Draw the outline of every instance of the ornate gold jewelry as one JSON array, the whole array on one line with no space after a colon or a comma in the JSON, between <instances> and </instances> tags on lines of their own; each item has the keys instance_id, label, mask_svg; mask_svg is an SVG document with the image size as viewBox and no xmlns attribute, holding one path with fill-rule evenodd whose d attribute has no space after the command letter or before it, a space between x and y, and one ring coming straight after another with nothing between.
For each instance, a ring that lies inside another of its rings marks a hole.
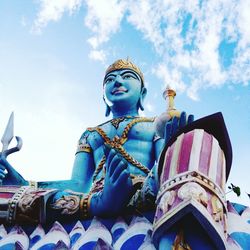
<instances>
[{"instance_id":1,"label":"ornate gold jewelry","mask_svg":"<svg viewBox=\"0 0 250 250\"><path fill-rule=\"evenodd\" d=\"M105 73L105 76L109 73L116 70L125 69L130 69L136 72L140 77L142 82L142 86L144 86L144 79L143 75L141 71L137 66L127 59L128 60L120 59L116 61L108 67Z\"/></svg>"},{"instance_id":2,"label":"ornate gold jewelry","mask_svg":"<svg viewBox=\"0 0 250 250\"><path fill-rule=\"evenodd\" d=\"M80 152L82 152L91 153L92 151L92 150L89 144L85 143L87 144L84 144L79 141L78 145L77 146L76 154Z\"/></svg>"},{"instance_id":3,"label":"ornate gold jewelry","mask_svg":"<svg viewBox=\"0 0 250 250\"><path fill-rule=\"evenodd\" d=\"M80 202L80 217L81 215L82 219L86 219L90 217L89 211L91 198L93 194L88 194L86 195L84 194L81 199Z\"/></svg>"},{"instance_id":4,"label":"ornate gold jewelry","mask_svg":"<svg viewBox=\"0 0 250 250\"><path fill-rule=\"evenodd\" d=\"M128 117L118 117L120 118L115 118L110 121L113 126L117 129L118 128L120 123L126 119Z\"/></svg>"},{"instance_id":5,"label":"ornate gold jewelry","mask_svg":"<svg viewBox=\"0 0 250 250\"><path fill-rule=\"evenodd\" d=\"M106 161L106 158L104 154L100 162L95 170L95 171L93 175L93 180L94 182L96 178L99 173L103 168L104 165Z\"/></svg>"},{"instance_id":6,"label":"ornate gold jewelry","mask_svg":"<svg viewBox=\"0 0 250 250\"><path fill-rule=\"evenodd\" d=\"M105 132L104 130L99 127L91 128L86 129L91 132L94 131L98 132L99 134L103 139L105 144L114 149L121 154L124 159L125 159L131 164L139 169L147 175L150 171L148 168L139 162L126 152L122 145L127 141L128 137L129 130L136 124L140 122L153 122L155 118L151 118L139 117L134 119L129 123L127 125L124 129L123 133L122 133L121 137L116 136L111 140ZM93 182L97 176L102 169L106 161L106 157L104 155L101 161L96 169L93 178Z\"/></svg>"}]
</instances>

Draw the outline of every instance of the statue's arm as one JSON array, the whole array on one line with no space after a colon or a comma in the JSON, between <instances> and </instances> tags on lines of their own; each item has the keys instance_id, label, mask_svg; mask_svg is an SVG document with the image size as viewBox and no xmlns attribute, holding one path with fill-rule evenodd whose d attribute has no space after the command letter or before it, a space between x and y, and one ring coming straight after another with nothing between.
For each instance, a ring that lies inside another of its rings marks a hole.
<instances>
[{"instance_id":1,"label":"statue's arm","mask_svg":"<svg viewBox=\"0 0 250 250\"><path fill-rule=\"evenodd\" d=\"M94 153L90 145L90 141L91 139L89 131L85 131L81 137L79 141L77 149L73 166L72 175L70 180L38 182L38 187L47 188L56 188L61 190L70 189L74 191L88 193L90 189L92 183L94 170L95 170L95 166L93 154Z\"/></svg>"},{"instance_id":2,"label":"statue's arm","mask_svg":"<svg viewBox=\"0 0 250 250\"><path fill-rule=\"evenodd\" d=\"M76 181L80 179L85 190L78 194L73 194L69 191L65 191L57 192L52 201L52 207L59 212L58 218L60 219L66 210L64 209L71 200L71 197L79 196L80 198L77 203L79 208L75 214L75 216L79 216L84 219L88 218L90 216L113 216L123 212L127 205L133 194L133 184L128 169L128 163L124 160L120 154L113 149L109 151L105 152L106 159L105 170L105 177L103 181L103 184L99 183L101 185L99 190L89 192L89 187L92 183L93 168L84 168L84 163L88 162L91 166L93 162L86 153L77 153L72 174L72 180ZM82 174L85 177L82 179Z\"/></svg>"},{"instance_id":3,"label":"statue's arm","mask_svg":"<svg viewBox=\"0 0 250 250\"><path fill-rule=\"evenodd\" d=\"M95 169L95 165L92 153L80 152L76 154L73 167L72 173L71 180L76 181L78 181L81 187L81 189L80 191L85 193L89 192L90 189L92 184L93 178L93 174Z\"/></svg>"},{"instance_id":4,"label":"statue's arm","mask_svg":"<svg viewBox=\"0 0 250 250\"><path fill-rule=\"evenodd\" d=\"M0 159L0 179L1 185L28 185L28 181L25 180L11 165L7 160L5 156L4 158L1 154Z\"/></svg>"},{"instance_id":5,"label":"statue's arm","mask_svg":"<svg viewBox=\"0 0 250 250\"><path fill-rule=\"evenodd\" d=\"M76 151L75 158L72 171L71 180L76 181L78 181L80 186L81 187L79 191L87 193L88 191L89 193L93 180L93 175L95 170L94 151L94 150L91 145L93 138L90 131L86 130L82 135L79 141L78 142L77 150Z\"/></svg>"}]
</instances>

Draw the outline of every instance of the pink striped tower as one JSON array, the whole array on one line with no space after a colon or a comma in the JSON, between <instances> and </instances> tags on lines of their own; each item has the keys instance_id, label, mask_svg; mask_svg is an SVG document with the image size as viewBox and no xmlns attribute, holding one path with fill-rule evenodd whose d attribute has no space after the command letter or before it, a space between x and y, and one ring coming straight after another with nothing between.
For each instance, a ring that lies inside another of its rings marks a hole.
<instances>
[{"instance_id":1,"label":"pink striped tower","mask_svg":"<svg viewBox=\"0 0 250 250\"><path fill-rule=\"evenodd\" d=\"M225 185L230 169L232 157L231 146L222 115L219 113L212 115L196 121L182 129L165 147L160 157L158 174L159 176L160 188L157 198L157 208L154 223L154 235L157 239L162 230L166 230L188 213L192 213L202 226L210 232L210 236L214 237L219 244L225 248L226 236L227 232L226 219L227 210L226 206Z\"/></svg>"}]
</instances>

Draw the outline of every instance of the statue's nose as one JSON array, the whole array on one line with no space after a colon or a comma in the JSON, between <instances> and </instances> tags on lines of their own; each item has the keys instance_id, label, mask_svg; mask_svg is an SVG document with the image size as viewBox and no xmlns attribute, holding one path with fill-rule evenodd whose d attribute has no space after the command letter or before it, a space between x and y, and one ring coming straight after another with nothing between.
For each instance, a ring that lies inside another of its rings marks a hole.
<instances>
[{"instance_id":1,"label":"statue's nose","mask_svg":"<svg viewBox=\"0 0 250 250\"><path fill-rule=\"evenodd\" d=\"M121 85L123 80L121 76L119 75L118 74L115 78L115 84L114 84L116 87Z\"/></svg>"}]
</instances>

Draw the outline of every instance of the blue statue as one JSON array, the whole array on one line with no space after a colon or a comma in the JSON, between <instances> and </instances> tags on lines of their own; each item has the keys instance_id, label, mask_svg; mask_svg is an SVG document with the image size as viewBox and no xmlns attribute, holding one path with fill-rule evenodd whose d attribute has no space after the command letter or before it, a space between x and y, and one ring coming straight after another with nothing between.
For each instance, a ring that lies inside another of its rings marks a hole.
<instances>
[{"instance_id":1,"label":"blue statue","mask_svg":"<svg viewBox=\"0 0 250 250\"><path fill-rule=\"evenodd\" d=\"M154 118L150 118L140 117L138 111L144 109L143 104L147 91L144 85L144 78L142 73L138 67L128 60L118 60L108 67L103 82L103 95L106 107L106 116L112 113L113 118L105 123L93 128L89 128L84 132L79 141L74 163L71 180L65 181L39 182L34 185L40 188L56 188L62 190L68 189L89 194L84 198L88 205L89 213L93 215L107 216L111 214L119 214L126 206L137 189L142 186L146 177L155 165L165 141L156 134L154 124ZM9 165L5 157L1 157L1 164L0 175L3 185L30 185L27 181ZM181 122L183 127L186 122L185 113L183 112ZM57 194L55 200L61 196L65 196L64 192ZM110 207L111 201L115 198L117 202ZM178 127L177 118L174 121L174 128ZM172 132L170 127L168 135Z\"/></svg>"},{"instance_id":2,"label":"blue statue","mask_svg":"<svg viewBox=\"0 0 250 250\"><path fill-rule=\"evenodd\" d=\"M84 132L79 141L72 173L72 178L68 181L38 182L38 187L66 189L87 193L94 193L91 197L91 202L89 201L91 215L107 215L120 212L130 200L134 189L134 185L140 186L143 183L145 178L154 166L163 146L164 140L156 135L154 127L154 118L150 118L140 117L138 113L139 109L143 110L143 102L148 90L145 88L143 75L139 68L128 60L119 60L109 66L106 72L103 83L103 94L106 107L106 116L112 113L113 118L107 122L94 128L89 128ZM1 159L1 171L0 176L4 185L27 185L30 183L25 180L10 166L3 156ZM110 202L116 196L116 206L110 206ZM95 189L99 190L102 189L101 195L93 192ZM122 192L122 196L118 195Z\"/></svg>"},{"instance_id":3,"label":"blue statue","mask_svg":"<svg viewBox=\"0 0 250 250\"><path fill-rule=\"evenodd\" d=\"M82 135L79 141L75 158L71 180L62 181L40 182L36 183L27 181L5 160L9 154L20 149L21 141L17 137L17 147L13 149L8 149L9 142L13 136L6 133L2 140L5 145L0 158L0 177L3 185L17 185L22 186L15 194L15 189L11 188L7 191L14 194L9 203L0 205L9 209L7 221L11 223L19 221L45 222L49 220L69 218L74 219L80 218L85 219L95 216L102 217L113 217L137 210L143 212L149 208L155 214L152 238L158 249L223 249L227 246L236 246L235 240L226 234L230 231L234 233L234 229L227 230L227 210L233 211L231 217L234 218L233 207L227 208L225 197L225 183L231 167L231 146L224 122L220 113L193 122L193 115L186 117L185 112L179 113L173 108L173 98L176 93L168 89L165 94L169 97L169 111L156 119L139 116L139 109L143 110L143 102L148 90L144 86L143 75L139 68L128 60L118 60L108 67L103 82L103 96L106 107L106 116L113 115L112 119L95 127L87 129ZM34 213L40 207L42 213ZM39 203L41 196L44 202ZM235 237L242 237L237 234Z\"/></svg>"}]
</instances>

